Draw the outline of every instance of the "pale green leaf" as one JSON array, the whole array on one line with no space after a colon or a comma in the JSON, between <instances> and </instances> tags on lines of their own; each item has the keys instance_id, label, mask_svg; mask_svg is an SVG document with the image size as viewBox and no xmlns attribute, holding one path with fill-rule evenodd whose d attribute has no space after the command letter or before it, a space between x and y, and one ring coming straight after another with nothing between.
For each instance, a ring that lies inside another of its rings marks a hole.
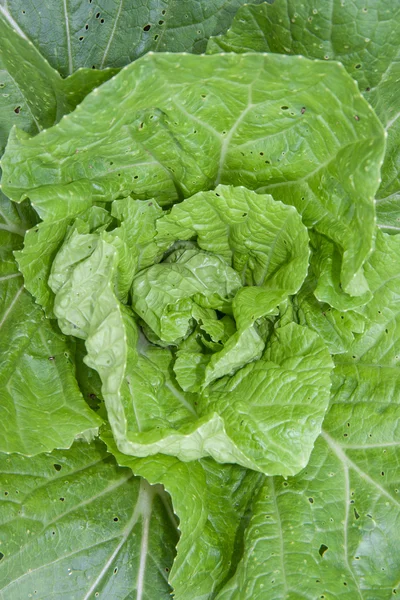
<instances>
[{"instance_id":1,"label":"pale green leaf","mask_svg":"<svg viewBox=\"0 0 400 600\"><path fill-rule=\"evenodd\" d=\"M266 348L261 360L252 363L240 370L231 378L226 377L208 387L199 401L199 410L213 410L223 417L228 435L234 440L252 449L247 451L259 469L266 473L294 474L307 464L314 442L319 433L329 400L331 361L328 351L319 337L308 329L292 323L276 330Z\"/></svg>"},{"instance_id":2,"label":"pale green leaf","mask_svg":"<svg viewBox=\"0 0 400 600\"><path fill-rule=\"evenodd\" d=\"M282 300L298 291L307 273L309 253L308 246L308 235L299 215L293 208L274 201L271 196L257 194L241 187L219 185L214 192L201 192L173 207L170 213L157 222L158 240L162 243L170 243L176 239L190 239L196 236L197 244L206 251L215 253L225 258L240 275L245 286L262 286L262 289L251 287L240 290L233 301L233 311L238 329L244 329L253 323L256 319L272 312Z\"/></svg>"},{"instance_id":3,"label":"pale green leaf","mask_svg":"<svg viewBox=\"0 0 400 600\"><path fill-rule=\"evenodd\" d=\"M190 322L193 315L194 305L206 302L207 307L222 310L242 284L240 278L235 270L228 266L224 260L217 255L205 252L195 248L180 250L168 257L167 261L152 266L138 273L133 282L131 292L133 309L151 328L162 340L173 344L190 333Z\"/></svg>"},{"instance_id":4,"label":"pale green leaf","mask_svg":"<svg viewBox=\"0 0 400 600\"><path fill-rule=\"evenodd\" d=\"M319 432L329 396L331 361L325 346L313 332L292 324L277 331L261 359L243 368L244 364L260 356L265 341L251 328L229 338L223 350L213 355L205 372L206 383L240 368L232 378L226 377L216 384L206 387L202 395L187 393L180 388L173 375L174 357L170 349L153 346L144 337L128 308L118 302L113 284L119 263L119 248L105 239L110 235L102 232L95 248L87 249L88 257L76 263L74 270L62 270L59 260L54 261L61 277L64 272L64 282L56 294L54 310L63 333L84 339L88 353L85 362L98 372L102 381L102 391L113 433L120 451L137 456L146 456L160 452L175 456L185 461L211 456L220 462L234 462L268 473L295 473L306 463L314 441ZM195 390L198 382L195 375L194 382L186 379L185 388ZM162 267L177 264L166 262L156 266ZM188 250L182 249L174 252L185 254ZM62 255L67 255L68 241ZM249 400L243 406L243 396Z\"/></svg>"}]
</instances>

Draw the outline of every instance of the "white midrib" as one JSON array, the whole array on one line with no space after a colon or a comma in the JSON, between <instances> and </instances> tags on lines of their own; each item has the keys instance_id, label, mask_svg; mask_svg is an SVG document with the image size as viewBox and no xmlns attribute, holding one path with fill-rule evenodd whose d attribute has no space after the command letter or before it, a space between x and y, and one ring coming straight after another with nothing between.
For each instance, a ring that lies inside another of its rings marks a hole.
<instances>
[{"instance_id":1,"label":"white midrib","mask_svg":"<svg viewBox=\"0 0 400 600\"><path fill-rule=\"evenodd\" d=\"M0 281L3 281L15 278L22 277L22 274L20 273L15 273L7 275L4 276L0 276Z\"/></svg>"},{"instance_id":2,"label":"white midrib","mask_svg":"<svg viewBox=\"0 0 400 600\"><path fill-rule=\"evenodd\" d=\"M400 502L395 499L390 493L366 473L347 456L341 446L329 436L329 434L322 430L321 435L325 440L332 450L343 464L344 464L349 468L353 470L358 474L360 478L367 482L378 490L381 495L387 498L395 505L400 509Z\"/></svg>"},{"instance_id":3,"label":"white midrib","mask_svg":"<svg viewBox=\"0 0 400 600\"><path fill-rule=\"evenodd\" d=\"M28 38L8 11L0 4L0 13L4 16L5 20L9 23L16 33L21 37L26 40L28 40Z\"/></svg>"},{"instance_id":4,"label":"white midrib","mask_svg":"<svg viewBox=\"0 0 400 600\"><path fill-rule=\"evenodd\" d=\"M400 226L391 226L383 224L377 224L377 227L381 229L387 230L400 231Z\"/></svg>"},{"instance_id":5,"label":"white midrib","mask_svg":"<svg viewBox=\"0 0 400 600\"><path fill-rule=\"evenodd\" d=\"M287 597L288 588L285 568L284 559L284 545L282 533L282 529L281 520L276 498L276 494L274 482L274 478L272 476L270 479L271 492L271 496L274 504L279 534L279 550L281 571L283 587L283 597Z\"/></svg>"},{"instance_id":6,"label":"white midrib","mask_svg":"<svg viewBox=\"0 0 400 600\"><path fill-rule=\"evenodd\" d=\"M100 66L101 69L104 68L104 64L110 48L112 41L114 37L117 26L122 9L123 4L123 0L120 0L120 2L118 10L115 19L113 27L111 32L110 37L106 46Z\"/></svg>"},{"instance_id":7,"label":"white midrib","mask_svg":"<svg viewBox=\"0 0 400 600\"><path fill-rule=\"evenodd\" d=\"M140 551L140 556L139 567L137 577L137 600L142 600L144 588L144 583L149 541L149 533L152 502L154 496L154 492L148 483L144 480L141 481L141 493L142 491L142 486L147 488L146 493L148 501L143 503L142 510L142 516L143 520L142 525L142 535ZM140 495L138 501L140 500Z\"/></svg>"},{"instance_id":8,"label":"white midrib","mask_svg":"<svg viewBox=\"0 0 400 600\"><path fill-rule=\"evenodd\" d=\"M119 543L101 570L99 574L82 600L89 600L95 590L103 578L107 573L114 560L127 540L134 527L141 517L143 518L142 536L140 554L139 567L137 577L137 591L136 600L142 600L143 596L145 571L146 567L149 536L149 526L153 499L156 492L146 481L142 479L139 492L138 498L131 518L124 529L122 537Z\"/></svg>"},{"instance_id":9,"label":"white midrib","mask_svg":"<svg viewBox=\"0 0 400 600\"><path fill-rule=\"evenodd\" d=\"M388 131L398 119L400 116L400 112L399 112L390 120L389 120L385 127L385 130Z\"/></svg>"},{"instance_id":10,"label":"white midrib","mask_svg":"<svg viewBox=\"0 0 400 600\"><path fill-rule=\"evenodd\" d=\"M196 417L197 417L197 413L194 409L186 399L183 394L178 391L170 382L166 381L165 383L165 387L173 394L184 407Z\"/></svg>"},{"instance_id":11,"label":"white midrib","mask_svg":"<svg viewBox=\"0 0 400 600\"><path fill-rule=\"evenodd\" d=\"M348 534L350 511L350 476L349 471L350 465L348 464L347 457L343 451L344 460L336 451L332 446L331 446L337 456L342 463L344 479L344 509L343 532L343 538L344 560L351 576L354 584L357 589L358 595L361 600L363 600L363 596L359 587L357 579L354 575L353 570L349 562L349 545ZM332 438L328 434L322 435L328 443L333 442Z\"/></svg>"},{"instance_id":12,"label":"white midrib","mask_svg":"<svg viewBox=\"0 0 400 600\"><path fill-rule=\"evenodd\" d=\"M0 322L0 330L2 326L3 326L9 315L13 309L19 298L24 289L24 285L21 285L21 286L16 293L12 301L5 312Z\"/></svg>"},{"instance_id":13,"label":"white midrib","mask_svg":"<svg viewBox=\"0 0 400 600\"><path fill-rule=\"evenodd\" d=\"M72 51L71 44L70 29L68 15L68 11L67 0L63 0L64 17L65 21L66 35L67 41L68 61L68 65L69 74L70 76L73 72L73 68Z\"/></svg>"},{"instance_id":14,"label":"white midrib","mask_svg":"<svg viewBox=\"0 0 400 600\"><path fill-rule=\"evenodd\" d=\"M224 168L226 157L229 147L232 138L238 127L245 117L249 111L253 108L251 88L249 86L248 97L248 105L243 111L233 125L227 134L225 139L221 147L220 159L219 164L218 170L214 186L215 187L219 185Z\"/></svg>"}]
</instances>

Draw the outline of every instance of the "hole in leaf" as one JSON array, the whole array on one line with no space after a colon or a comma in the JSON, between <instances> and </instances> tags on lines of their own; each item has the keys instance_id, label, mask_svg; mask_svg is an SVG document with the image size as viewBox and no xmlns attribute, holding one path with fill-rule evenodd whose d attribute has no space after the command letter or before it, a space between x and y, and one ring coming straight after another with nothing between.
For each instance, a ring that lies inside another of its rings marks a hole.
<instances>
[{"instance_id":1,"label":"hole in leaf","mask_svg":"<svg viewBox=\"0 0 400 600\"><path fill-rule=\"evenodd\" d=\"M161 25L165 24L164 23L164 21L163 20L159 20L158 24Z\"/></svg>"},{"instance_id":2,"label":"hole in leaf","mask_svg":"<svg viewBox=\"0 0 400 600\"><path fill-rule=\"evenodd\" d=\"M357 69L360 69L361 68L361 64L359 64L355 65L356 70Z\"/></svg>"},{"instance_id":3,"label":"hole in leaf","mask_svg":"<svg viewBox=\"0 0 400 600\"><path fill-rule=\"evenodd\" d=\"M311 504L315 503L314 502L314 500L311 496L309 499L308 497L308 500L310 503Z\"/></svg>"},{"instance_id":4,"label":"hole in leaf","mask_svg":"<svg viewBox=\"0 0 400 600\"><path fill-rule=\"evenodd\" d=\"M15 113L18 114L20 113L21 107L22 106L17 106L14 110Z\"/></svg>"},{"instance_id":5,"label":"hole in leaf","mask_svg":"<svg viewBox=\"0 0 400 600\"><path fill-rule=\"evenodd\" d=\"M113 572L114 572L115 575L118 571L118 567L115 567Z\"/></svg>"},{"instance_id":6,"label":"hole in leaf","mask_svg":"<svg viewBox=\"0 0 400 600\"><path fill-rule=\"evenodd\" d=\"M97 20L100 16L100 12L99 12L98 13L97 12L95 16Z\"/></svg>"},{"instance_id":7,"label":"hole in leaf","mask_svg":"<svg viewBox=\"0 0 400 600\"><path fill-rule=\"evenodd\" d=\"M281 106L281 110L287 110L290 108L287 106Z\"/></svg>"},{"instance_id":8,"label":"hole in leaf","mask_svg":"<svg viewBox=\"0 0 400 600\"><path fill-rule=\"evenodd\" d=\"M104 18L102 18L101 20L100 18L100 23L103 24L104 22Z\"/></svg>"},{"instance_id":9,"label":"hole in leaf","mask_svg":"<svg viewBox=\"0 0 400 600\"><path fill-rule=\"evenodd\" d=\"M6 496L8 496L9 492L7 491L5 491L4 494Z\"/></svg>"},{"instance_id":10,"label":"hole in leaf","mask_svg":"<svg viewBox=\"0 0 400 600\"><path fill-rule=\"evenodd\" d=\"M151 25L149 24L147 24L147 25L143 27L143 31L147 32L151 29Z\"/></svg>"},{"instance_id":11,"label":"hole in leaf","mask_svg":"<svg viewBox=\"0 0 400 600\"><path fill-rule=\"evenodd\" d=\"M0 553L0 559L1 561L4 557L4 555L1 551Z\"/></svg>"},{"instance_id":12,"label":"hole in leaf","mask_svg":"<svg viewBox=\"0 0 400 600\"><path fill-rule=\"evenodd\" d=\"M83 41L84 37L83 39L83 36L80 36L79 39L79 41Z\"/></svg>"},{"instance_id":13,"label":"hole in leaf","mask_svg":"<svg viewBox=\"0 0 400 600\"><path fill-rule=\"evenodd\" d=\"M326 544L321 544L321 545L318 551L321 557L323 557L323 556L328 549L328 546L324 545Z\"/></svg>"},{"instance_id":14,"label":"hole in leaf","mask_svg":"<svg viewBox=\"0 0 400 600\"><path fill-rule=\"evenodd\" d=\"M62 468L63 467L59 464L56 463L53 465L56 471L60 471Z\"/></svg>"},{"instance_id":15,"label":"hole in leaf","mask_svg":"<svg viewBox=\"0 0 400 600\"><path fill-rule=\"evenodd\" d=\"M354 515L356 520L360 518L360 516L355 507L354 510Z\"/></svg>"},{"instance_id":16,"label":"hole in leaf","mask_svg":"<svg viewBox=\"0 0 400 600\"><path fill-rule=\"evenodd\" d=\"M114 519L114 522L118 522L119 520L119 518L118 517L114 517L113 521Z\"/></svg>"}]
</instances>

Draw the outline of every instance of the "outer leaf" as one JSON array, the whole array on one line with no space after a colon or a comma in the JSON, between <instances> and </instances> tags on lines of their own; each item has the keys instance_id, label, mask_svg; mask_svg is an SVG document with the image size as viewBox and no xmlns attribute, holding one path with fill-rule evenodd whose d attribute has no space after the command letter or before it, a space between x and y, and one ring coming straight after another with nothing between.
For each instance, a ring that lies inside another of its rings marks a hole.
<instances>
[{"instance_id":1,"label":"outer leaf","mask_svg":"<svg viewBox=\"0 0 400 600\"><path fill-rule=\"evenodd\" d=\"M73 361L70 356L70 350L63 337L54 325L44 319L44 315L29 293L25 291L23 281L13 257L13 250L21 246L23 233L32 216L22 208L16 208L1 194L0 202L0 247L1 256L0 279L0 435L0 449L4 452L17 452L31 455L61 447L68 448L77 435L99 426L102 421L86 406L75 381Z\"/></svg>"},{"instance_id":2,"label":"outer leaf","mask_svg":"<svg viewBox=\"0 0 400 600\"><path fill-rule=\"evenodd\" d=\"M373 198L378 184L379 170L384 148L383 131L370 108L357 92L355 84L338 64L310 62L302 58L273 55L227 55L201 56L158 54L144 57L126 68L116 77L88 96L76 111L57 126L31 139L14 131L3 160L4 170L3 186L6 193L17 201L36 192L39 196L44 186L53 185L57 196L72 181L89 182L94 200L105 201L132 193L137 198L153 196L165 204L224 182L274 192L274 198L294 205L302 214L304 222L336 241L343 253L342 282L344 290L356 296L366 291L361 268L371 248L374 229L374 211ZM105 108L117 106L117 112Z\"/></svg>"},{"instance_id":3,"label":"outer leaf","mask_svg":"<svg viewBox=\"0 0 400 600\"><path fill-rule=\"evenodd\" d=\"M400 479L396 450L387 439L379 448L361 444L358 449L348 447L342 435L335 439L327 432L317 442L308 467L296 477L285 480L281 478L267 478L252 507L253 515L245 535L243 558L234 575L217 596L217 600L241 600L248 597L257 600L297 600L301 598L317 598L353 600L386 600L399 591L400 571L399 567L398 520L400 504L398 494ZM347 433L356 422L355 418L349 430L344 424Z\"/></svg>"},{"instance_id":4,"label":"outer leaf","mask_svg":"<svg viewBox=\"0 0 400 600\"><path fill-rule=\"evenodd\" d=\"M114 74L116 70L97 71L83 69L64 81L58 72L54 70L26 37L20 35L4 17L3 10L0 10L0 36L2 41L0 49L0 85L2 93L0 95L0 106L5 125L0 130L0 155L2 154L10 127L12 123L17 124L30 133L35 133L56 123L65 114L73 110L90 91L108 79Z\"/></svg>"},{"instance_id":5,"label":"outer leaf","mask_svg":"<svg viewBox=\"0 0 400 600\"><path fill-rule=\"evenodd\" d=\"M400 120L400 102L397 90L400 73L400 54L398 41L400 34L400 6L390 0L355 0L348 2L337 0L322 3L317 0L307 0L300 4L295 0L277 0L270 6L264 3L259 6L248 5L240 9L227 34L210 40L207 48L208 52L232 51L237 52L273 52L287 54L301 54L310 58L340 60L353 78L358 82L360 90L375 109L388 134L388 146L382 170L382 183L377 195L377 218L380 227L392 233L400 232Z\"/></svg>"},{"instance_id":6,"label":"outer leaf","mask_svg":"<svg viewBox=\"0 0 400 600\"><path fill-rule=\"evenodd\" d=\"M0 0L0 13L23 35L27 36L39 49L53 67L64 76L70 75L80 67L103 69L107 67L122 67L149 51L189 52L202 53L205 49L208 37L223 32L228 28L237 9L245 0L148 0L138 3L126 3L122 1L100 0L94 4L77 0L53 3L34 0Z\"/></svg>"},{"instance_id":7,"label":"outer leaf","mask_svg":"<svg viewBox=\"0 0 400 600\"><path fill-rule=\"evenodd\" d=\"M0 599L5 600L18 600L22 597L50 598L54 600L92 598L123 600L127 598L166 599L170 597L167 575L172 563L177 536L176 525L172 512L169 498L160 486L153 487L132 475L131 470L118 467L100 443L89 445L80 442L65 452L57 452L27 459L14 455L7 458L3 455L1 462L0 486L2 498L0 584Z\"/></svg>"},{"instance_id":8,"label":"outer leaf","mask_svg":"<svg viewBox=\"0 0 400 600\"><path fill-rule=\"evenodd\" d=\"M214 597L228 575L235 567L241 555L242 547L241 537L248 520L247 513L251 499L262 481L262 477L253 471L249 471L235 465L220 465L209 459L188 463L184 463L172 457L160 455L143 459L139 459L122 454L117 449L110 432L103 432L102 437L120 465L130 466L134 473L143 475L152 483L162 483L171 495L175 512L179 516L181 536L177 546L177 554L169 579L174 591L174 599L179 600L205 600Z\"/></svg>"}]
</instances>

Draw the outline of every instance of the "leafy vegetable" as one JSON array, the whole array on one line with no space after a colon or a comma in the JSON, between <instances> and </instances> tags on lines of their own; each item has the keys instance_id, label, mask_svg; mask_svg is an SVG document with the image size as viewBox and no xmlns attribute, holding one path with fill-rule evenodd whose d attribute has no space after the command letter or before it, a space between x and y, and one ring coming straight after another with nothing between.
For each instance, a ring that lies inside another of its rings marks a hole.
<instances>
[{"instance_id":1,"label":"leafy vegetable","mask_svg":"<svg viewBox=\"0 0 400 600\"><path fill-rule=\"evenodd\" d=\"M3 171L0 198L0 375L1 453L0 598L114 598L203 600L327 598L387 600L399 590L399 471L400 241L398 234L398 40L400 11L387 0L321 3L286 0L242 6L243 2L143 2L134 7L114 2L44 4L0 1L0 151Z\"/></svg>"}]
</instances>

